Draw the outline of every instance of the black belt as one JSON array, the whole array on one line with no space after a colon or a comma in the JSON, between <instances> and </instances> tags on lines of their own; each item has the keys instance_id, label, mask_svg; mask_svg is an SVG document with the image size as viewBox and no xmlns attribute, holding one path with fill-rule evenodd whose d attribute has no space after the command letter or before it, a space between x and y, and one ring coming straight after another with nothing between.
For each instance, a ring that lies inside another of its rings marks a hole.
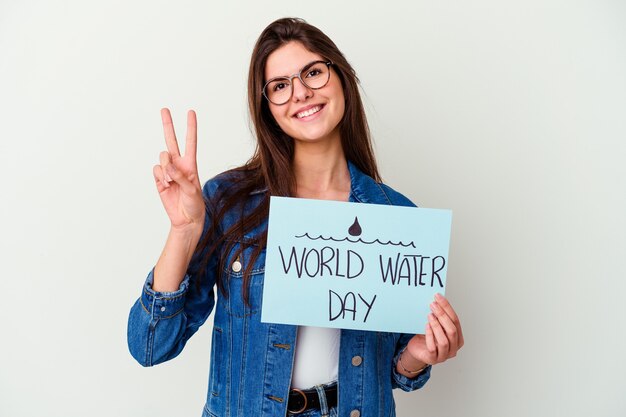
<instances>
[{"instance_id":1,"label":"black belt","mask_svg":"<svg viewBox=\"0 0 626 417\"><path fill-rule=\"evenodd\" d=\"M313 409L320 409L321 407L319 396L317 390L314 388L305 390L293 389L290 390L287 409L289 415L298 414ZM323 390L325 394L327 405L329 409L337 405L337 384L333 384L332 386L324 387Z\"/></svg>"}]
</instances>

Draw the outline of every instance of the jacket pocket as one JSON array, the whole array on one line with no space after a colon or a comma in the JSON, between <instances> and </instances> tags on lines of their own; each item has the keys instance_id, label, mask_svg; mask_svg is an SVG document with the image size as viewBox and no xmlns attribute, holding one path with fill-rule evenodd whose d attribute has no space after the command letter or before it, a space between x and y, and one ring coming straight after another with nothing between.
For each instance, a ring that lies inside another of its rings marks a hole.
<instances>
[{"instance_id":1,"label":"jacket pocket","mask_svg":"<svg viewBox=\"0 0 626 417\"><path fill-rule=\"evenodd\" d=\"M243 298L244 280L244 273L248 267L253 255L257 248L245 241L237 241L233 246L227 258L229 260L224 265L223 276L228 289L228 298L225 302L225 309L229 315L235 318L245 318L256 314L260 312L261 308L264 272L265 268L265 248L260 252L251 269L248 285L248 302L246 303ZM239 253L242 246L245 248Z\"/></svg>"}]
</instances>

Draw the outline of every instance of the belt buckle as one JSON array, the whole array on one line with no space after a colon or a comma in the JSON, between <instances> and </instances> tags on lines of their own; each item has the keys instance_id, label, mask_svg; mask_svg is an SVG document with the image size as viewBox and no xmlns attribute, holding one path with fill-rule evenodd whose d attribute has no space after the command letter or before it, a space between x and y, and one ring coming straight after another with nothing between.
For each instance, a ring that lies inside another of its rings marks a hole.
<instances>
[{"instance_id":1,"label":"belt buckle","mask_svg":"<svg viewBox=\"0 0 626 417\"><path fill-rule=\"evenodd\" d=\"M298 410L294 411L287 409L288 414L291 415L300 413L306 410L308 404L308 400L306 396L302 390L296 388L292 388L291 392L292 391L299 393L304 399L304 404L302 408Z\"/></svg>"}]
</instances>

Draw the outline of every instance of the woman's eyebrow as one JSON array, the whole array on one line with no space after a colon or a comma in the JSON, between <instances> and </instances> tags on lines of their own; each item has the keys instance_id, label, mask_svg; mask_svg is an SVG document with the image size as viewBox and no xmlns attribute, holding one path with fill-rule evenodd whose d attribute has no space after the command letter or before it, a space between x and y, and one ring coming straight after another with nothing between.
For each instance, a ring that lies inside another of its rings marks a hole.
<instances>
[{"instance_id":1,"label":"woman's eyebrow","mask_svg":"<svg viewBox=\"0 0 626 417\"><path fill-rule=\"evenodd\" d=\"M288 78L293 75L297 74L310 65L315 62L322 61L321 59L314 59L301 66L296 72L289 75L285 74L267 77L267 80L269 80L277 78Z\"/></svg>"}]
</instances>

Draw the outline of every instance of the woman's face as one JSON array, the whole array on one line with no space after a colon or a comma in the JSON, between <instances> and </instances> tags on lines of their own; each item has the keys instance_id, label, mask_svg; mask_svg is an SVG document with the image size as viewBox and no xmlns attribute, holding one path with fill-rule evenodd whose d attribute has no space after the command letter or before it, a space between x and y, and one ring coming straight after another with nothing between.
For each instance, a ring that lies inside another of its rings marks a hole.
<instances>
[{"instance_id":1,"label":"woman's face","mask_svg":"<svg viewBox=\"0 0 626 417\"><path fill-rule=\"evenodd\" d=\"M344 114L345 102L342 86L336 72L330 67L330 78L327 84L319 89L313 90L304 85L297 77L292 79L293 93L290 100L281 106L268 102L271 113L282 130L288 135L297 141L315 142L328 141L340 141L339 124ZM276 77L289 76L297 73L306 65L314 61L325 59L321 56L308 50L300 42L291 42L279 48L268 56L265 69L265 79L269 80Z\"/></svg>"}]
</instances>

